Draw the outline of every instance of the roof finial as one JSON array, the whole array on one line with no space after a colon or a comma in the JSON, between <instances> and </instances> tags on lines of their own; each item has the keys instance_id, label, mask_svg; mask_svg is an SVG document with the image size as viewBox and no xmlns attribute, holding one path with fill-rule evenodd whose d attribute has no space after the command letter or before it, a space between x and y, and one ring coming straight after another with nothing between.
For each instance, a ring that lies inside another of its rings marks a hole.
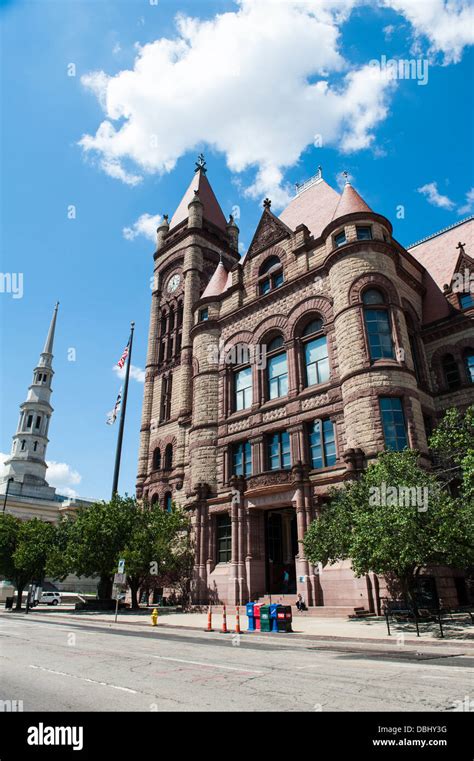
<instances>
[{"instance_id":1,"label":"roof finial","mask_svg":"<svg viewBox=\"0 0 474 761\"><path fill-rule=\"evenodd\" d=\"M167 214L163 214L163 219L166 224L168 224L169 219L169 215Z\"/></svg>"},{"instance_id":2,"label":"roof finial","mask_svg":"<svg viewBox=\"0 0 474 761\"><path fill-rule=\"evenodd\" d=\"M266 197L263 202L263 205L264 209L269 210L270 210L271 206L271 200L267 197Z\"/></svg>"},{"instance_id":3,"label":"roof finial","mask_svg":"<svg viewBox=\"0 0 474 761\"><path fill-rule=\"evenodd\" d=\"M348 173L346 169L342 174L345 179L345 185L349 184Z\"/></svg>"},{"instance_id":4,"label":"roof finial","mask_svg":"<svg viewBox=\"0 0 474 761\"><path fill-rule=\"evenodd\" d=\"M466 244L459 241L457 247L456 245L456 249L459 249L461 254L464 255L465 255L465 250L464 248Z\"/></svg>"},{"instance_id":5,"label":"roof finial","mask_svg":"<svg viewBox=\"0 0 474 761\"><path fill-rule=\"evenodd\" d=\"M202 171L205 175L207 171L206 162L203 153L199 153L198 159L195 163L195 172Z\"/></svg>"}]
</instances>

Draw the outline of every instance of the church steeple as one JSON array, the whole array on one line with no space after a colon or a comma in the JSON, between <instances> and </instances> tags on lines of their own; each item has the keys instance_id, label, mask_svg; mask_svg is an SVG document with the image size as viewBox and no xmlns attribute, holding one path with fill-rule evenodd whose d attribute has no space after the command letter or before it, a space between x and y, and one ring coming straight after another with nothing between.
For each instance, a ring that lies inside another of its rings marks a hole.
<instances>
[{"instance_id":1,"label":"church steeple","mask_svg":"<svg viewBox=\"0 0 474 761\"><path fill-rule=\"evenodd\" d=\"M14 438L10 457L5 462L5 471L0 480L0 486L10 479L14 482L10 487L10 492L53 498L55 490L46 483L46 449L49 440L47 436L50 420L53 410L50 401L52 390L51 386L54 373L52 367L54 338L59 302L54 309L46 340L37 365L34 369L32 381L26 399L20 406L20 417Z\"/></svg>"}]
</instances>

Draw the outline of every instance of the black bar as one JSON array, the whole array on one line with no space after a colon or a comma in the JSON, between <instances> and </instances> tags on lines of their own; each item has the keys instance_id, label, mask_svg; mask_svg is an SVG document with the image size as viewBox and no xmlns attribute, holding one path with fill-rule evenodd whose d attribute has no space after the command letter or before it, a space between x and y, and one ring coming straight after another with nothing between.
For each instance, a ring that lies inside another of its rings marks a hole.
<instances>
[{"instance_id":1,"label":"black bar","mask_svg":"<svg viewBox=\"0 0 474 761\"><path fill-rule=\"evenodd\" d=\"M119 427L117 442L116 454L112 490L112 498L117 494L120 468L124 426L127 400L129 379L132 350L134 327L135 323L132 321L129 343L129 350L127 360L123 398L121 408Z\"/></svg>"}]
</instances>

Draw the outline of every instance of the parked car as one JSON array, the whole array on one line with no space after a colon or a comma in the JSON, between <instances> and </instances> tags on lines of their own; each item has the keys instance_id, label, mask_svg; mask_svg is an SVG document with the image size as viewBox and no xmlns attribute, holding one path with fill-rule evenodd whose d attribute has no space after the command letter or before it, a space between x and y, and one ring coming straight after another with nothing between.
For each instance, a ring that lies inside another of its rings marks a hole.
<instances>
[{"instance_id":1,"label":"parked car","mask_svg":"<svg viewBox=\"0 0 474 761\"><path fill-rule=\"evenodd\" d=\"M42 595L39 601L40 604L56 605L60 604L61 600L61 596L59 592L50 591L42 592Z\"/></svg>"}]
</instances>

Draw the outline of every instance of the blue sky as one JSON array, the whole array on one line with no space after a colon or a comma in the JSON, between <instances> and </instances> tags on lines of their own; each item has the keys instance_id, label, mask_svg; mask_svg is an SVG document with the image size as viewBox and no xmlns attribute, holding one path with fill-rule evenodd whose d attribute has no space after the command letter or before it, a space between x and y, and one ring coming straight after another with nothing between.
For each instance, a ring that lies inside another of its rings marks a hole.
<instances>
[{"instance_id":1,"label":"blue sky","mask_svg":"<svg viewBox=\"0 0 474 761\"><path fill-rule=\"evenodd\" d=\"M132 227L144 215L172 214L191 178L197 152L205 151L209 178L226 215L238 205L241 242L248 246L261 212L261 200L268 193L280 207L289 196L292 184L311 176L321 163L325 179L335 187L344 169L370 206L392 220L396 237L405 246L470 214L473 208L473 113L465 96L473 87L473 62L467 4L460 1L446 9L442 0L359 2L355 0L319 0L316 12L314 2L245 0L241 6L234 2L110 0L12 0L0 3L2 27L1 244L3 273L23 273L23 297L1 292L1 452L7 453L56 299L60 301L54 361L55 374L48 460L64 465L55 469L57 483L87 497L108 498L111 486L117 426L105 426L106 414L113 406L120 382L112 368L125 346L132 318L136 323L133 363L139 369L130 387L120 491L134 492L143 386L139 371L145 367L153 241L145 234L157 224L155 219ZM369 62L383 57L428 60L428 83L368 76ZM76 219L68 219L68 206L75 205ZM76 361L68 361L69 349L75 349ZM404 219L395 215L404 206Z\"/></svg>"}]
</instances>

